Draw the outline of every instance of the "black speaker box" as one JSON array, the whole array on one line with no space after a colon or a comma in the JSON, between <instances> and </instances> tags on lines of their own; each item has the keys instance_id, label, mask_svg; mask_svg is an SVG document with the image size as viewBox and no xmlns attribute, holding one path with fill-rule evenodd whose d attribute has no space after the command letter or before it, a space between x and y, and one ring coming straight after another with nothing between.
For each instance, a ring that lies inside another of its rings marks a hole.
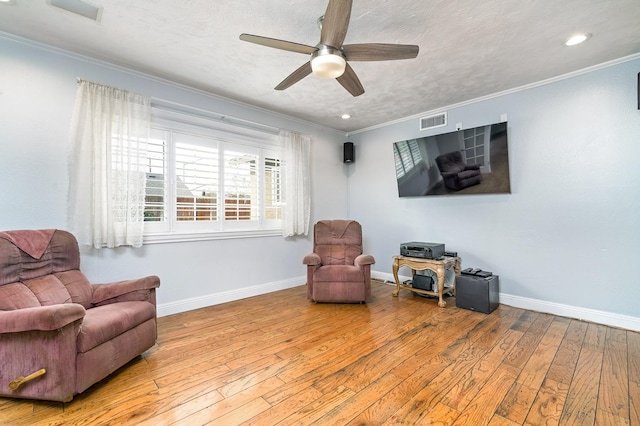
<instances>
[{"instance_id":1,"label":"black speaker box","mask_svg":"<svg viewBox=\"0 0 640 426\"><path fill-rule=\"evenodd\" d=\"M456 277L456 306L462 308L489 314L499 306L499 278L496 274L489 277L483 277L463 274Z\"/></svg>"},{"instance_id":2,"label":"black speaker box","mask_svg":"<svg viewBox=\"0 0 640 426\"><path fill-rule=\"evenodd\" d=\"M417 275L413 275L412 283L412 287L415 288L429 291L433 291L433 279L431 276L423 275L419 275L415 274Z\"/></svg>"},{"instance_id":3,"label":"black speaker box","mask_svg":"<svg viewBox=\"0 0 640 426\"><path fill-rule=\"evenodd\" d=\"M343 152L343 159L344 163L351 163L355 162L355 148L353 142L346 142L344 143Z\"/></svg>"}]
</instances>

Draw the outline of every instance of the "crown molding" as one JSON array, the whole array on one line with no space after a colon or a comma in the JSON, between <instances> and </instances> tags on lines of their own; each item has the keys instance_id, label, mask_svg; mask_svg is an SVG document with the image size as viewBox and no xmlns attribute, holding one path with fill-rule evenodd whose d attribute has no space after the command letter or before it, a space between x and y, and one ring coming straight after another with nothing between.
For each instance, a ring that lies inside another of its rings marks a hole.
<instances>
[{"instance_id":1,"label":"crown molding","mask_svg":"<svg viewBox=\"0 0 640 426\"><path fill-rule=\"evenodd\" d=\"M603 69L633 60L640 59L640 53L637 53L578 70L547 79L537 82L498 92L469 100L434 109L398 119L354 131L348 132L347 136L370 131L392 125L414 120L431 115L477 103L507 95L524 91L554 83L598 70Z\"/></svg>"},{"instance_id":2,"label":"crown molding","mask_svg":"<svg viewBox=\"0 0 640 426\"><path fill-rule=\"evenodd\" d=\"M150 80L212 99L223 102L277 118L301 124L307 126L334 133L341 136L345 135L344 131L329 127L274 111L247 103L228 98L200 89L181 83L140 71L135 70L122 65L118 65L110 62L63 49L40 42L28 39L6 32L0 31L0 37L5 39L23 44L73 59L78 60L137 77ZM236 117L232 117L226 114L220 114L236 120L243 120L242 118ZM169 103L170 101L154 97L156 101ZM220 112L212 112L216 115Z\"/></svg>"}]
</instances>

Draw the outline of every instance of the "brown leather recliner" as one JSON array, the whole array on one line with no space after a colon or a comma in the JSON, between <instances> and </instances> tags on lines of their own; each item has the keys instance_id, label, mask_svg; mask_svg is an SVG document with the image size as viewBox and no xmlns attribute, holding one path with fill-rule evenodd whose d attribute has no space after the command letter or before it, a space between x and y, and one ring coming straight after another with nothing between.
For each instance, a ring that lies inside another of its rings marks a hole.
<instances>
[{"instance_id":1,"label":"brown leather recliner","mask_svg":"<svg viewBox=\"0 0 640 426\"><path fill-rule=\"evenodd\" d=\"M371 265L375 263L375 259L370 255L363 254L362 233L361 225L357 221L349 220L322 220L314 225L314 241L313 252L304 257L303 264L307 265L307 297L315 302L340 302L363 303L371 296L370 275Z\"/></svg>"},{"instance_id":2,"label":"brown leather recliner","mask_svg":"<svg viewBox=\"0 0 640 426\"><path fill-rule=\"evenodd\" d=\"M69 402L73 397L109 375L154 345L157 334L155 289L161 284L157 276L106 284L91 284L79 269L80 259L78 244L74 236L62 230L41 230L37 231L13 231L0 233L0 396Z\"/></svg>"}]
</instances>

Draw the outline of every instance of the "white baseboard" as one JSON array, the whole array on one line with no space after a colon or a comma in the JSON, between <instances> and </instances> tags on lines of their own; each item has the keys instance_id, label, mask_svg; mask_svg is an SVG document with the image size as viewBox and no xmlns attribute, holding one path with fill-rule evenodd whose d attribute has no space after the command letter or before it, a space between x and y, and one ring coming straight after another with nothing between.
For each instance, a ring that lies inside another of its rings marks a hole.
<instances>
[{"instance_id":1,"label":"white baseboard","mask_svg":"<svg viewBox=\"0 0 640 426\"><path fill-rule=\"evenodd\" d=\"M500 303L513 307L562 316L635 331L640 331L640 318L608 312L545 301L500 293L499 295ZM236 289L158 305L158 316L165 316L246 298L303 285L306 281L306 275L282 281L267 283L251 287ZM383 272L371 271L371 278L392 284L396 281L392 274ZM398 276L401 282L412 278L407 276Z\"/></svg>"},{"instance_id":2,"label":"white baseboard","mask_svg":"<svg viewBox=\"0 0 640 426\"><path fill-rule=\"evenodd\" d=\"M500 293L499 296L500 303L510 306L525 309L557 315L596 323L629 330L640 331L640 318L619 314L591 309L562 304Z\"/></svg>"},{"instance_id":3,"label":"white baseboard","mask_svg":"<svg viewBox=\"0 0 640 426\"><path fill-rule=\"evenodd\" d=\"M500 293L499 298L500 303L513 307L562 316L596 323L629 330L640 331L640 318L608 312L545 301ZM393 275L389 273L371 271L371 277L389 283L395 283ZM399 276L401 282L412 278L408 276Z\"/></svg>"},{"instance_id":4,"label":"white baseboard","mask_svg":"<svg viewBox=\"0 0 640 426\"><path fill-rule=\"evenodd\" d=\"M282 281L262 284L255 286L231 290L173 302L158 304L157 311L157 315L160 317L188 311L214 305L242 299L302 285L306 282L306 276L303 276Z\"/></svg>"},{"instance_id":5,"label":"white baseboard","mask_svg":"<svg viewBox=\"0 0 640 426\"><path fill-rule=\"evenodd\" d=\"M389 273L386 273L372 270L371 273L371 278L374 279L389 283L395 284L395 280L393 274ZM412 279L412 277L410 276L403 276L399 275L399 278L401 282Z\"/></svg>"}]
</instances>

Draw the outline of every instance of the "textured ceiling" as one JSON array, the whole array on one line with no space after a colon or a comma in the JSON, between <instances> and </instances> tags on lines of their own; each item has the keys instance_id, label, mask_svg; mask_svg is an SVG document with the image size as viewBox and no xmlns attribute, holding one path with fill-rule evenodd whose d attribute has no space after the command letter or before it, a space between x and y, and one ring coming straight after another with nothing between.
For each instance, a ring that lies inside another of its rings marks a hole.
<instances>
[{"instance_id":1,"label":"textured ceiling","mask_svg":"<svg viewBox=\"0 0 640 426\"><path fill-rule=\"evenodd\" d=\"M306 55L278 50L240 41L238 36L244 32L315 46L319 40L318 18L324 14L328 0L166 0L144 1L120 0L89 0L91 4L103 7L100 21L96 22L52 6L46 0L13 0L13 4L0 4L0 31L44 43L164 78L215 94L345 131L357 130L543 80L640 52L640 0L634 0L354 0L350 25L345 44L377 42L420 45L417 59L380 62L351 62L367 92L355 99L335 81L323 80L311 75L284 91L273 90L279 82L309 59ZM588 42L572 48L564 47L563 41L578 30L594 34ZM351 120L341 120L341 113L352 114Z\"/></svg>"}]
</instances>

